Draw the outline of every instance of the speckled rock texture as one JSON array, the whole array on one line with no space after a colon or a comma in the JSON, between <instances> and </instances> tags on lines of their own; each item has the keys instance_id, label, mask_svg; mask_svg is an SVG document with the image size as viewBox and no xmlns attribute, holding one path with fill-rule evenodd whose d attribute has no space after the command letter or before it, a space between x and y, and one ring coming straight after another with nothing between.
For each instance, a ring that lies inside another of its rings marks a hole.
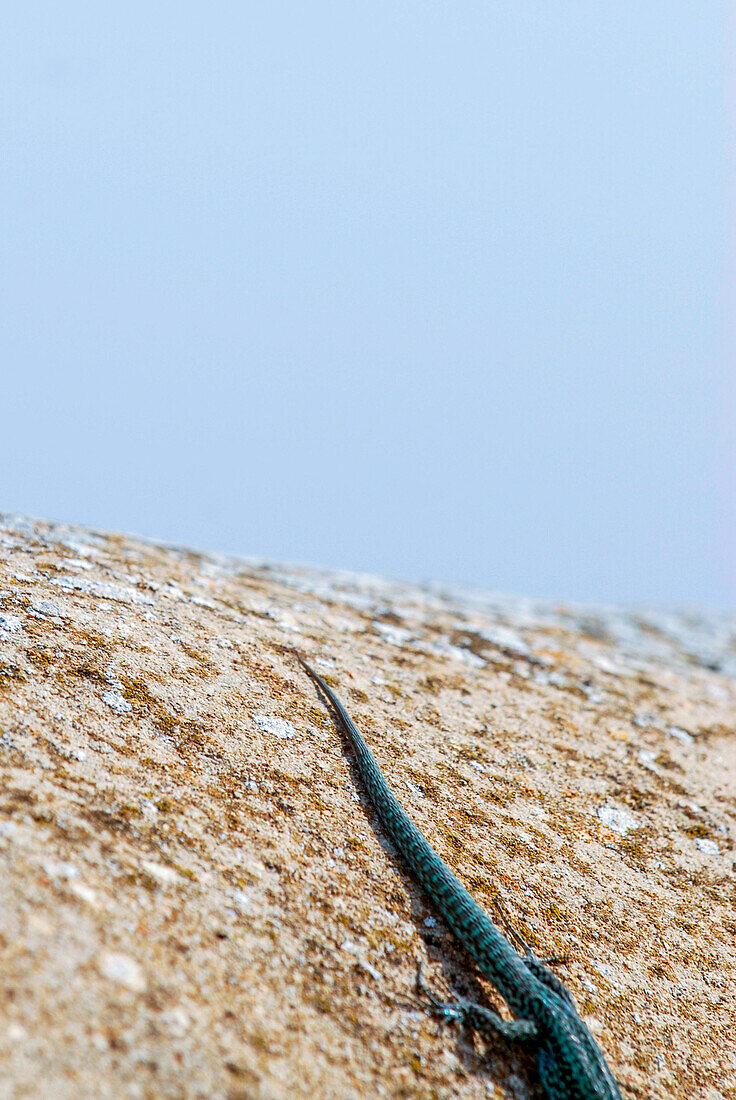
<instances>
[{"instance_id":1,"label":"speckled rock texture","mask_svg":"<svg viewBox=\"0 0 736 1100\"><path fill-rule=\"evenodd\" d=\"M736 918L734 882L736 811L736 615L569 606L230 558L72 527L3 516L0 536L0 1098L226 1098L232 1100L314 1097L537 1098L540 1094L533 1060L499 1042L488 1047L426 1015L413 992L418 961L436 989L494 999L394 857L356 786L346 746L291 652L297 647L336 690L365 734L395 791L435 847L489 912L502 909L541 954L567 957L561 972L628 1097L733 1100L736 1096Z\"/></svg>"}]
</instances>

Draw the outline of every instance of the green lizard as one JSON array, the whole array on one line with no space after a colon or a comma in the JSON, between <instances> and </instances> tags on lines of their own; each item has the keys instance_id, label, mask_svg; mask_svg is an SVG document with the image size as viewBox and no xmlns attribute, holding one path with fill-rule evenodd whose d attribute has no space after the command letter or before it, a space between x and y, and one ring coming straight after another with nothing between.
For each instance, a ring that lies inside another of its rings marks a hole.
<instances>
[{"instance_id":1,"label":"green lizard","mask_svg":"<svg viewBox=\"0 0 736 1100\"><path fill-rule=\"evenodd\" d=\"M489 1008L465 1000L447 1004L430 996L434 1009L447 1019L457 1019L486 1036L497 1033L512 1041L523 1043L536 1057L544 1092L548 1100L621 1100L621 1094L603 1054L578 1012L572 996L563 983L530 951L520 956L409 818L390 789L368 745L343 706L326 682L296 653L297 659L328 701L354 749L359 775L382 825L412 873L460 943L507 1004L514 1019L506 1020ZM418 984L424 988L419 971Z\"/></svg>"}]
</instances>

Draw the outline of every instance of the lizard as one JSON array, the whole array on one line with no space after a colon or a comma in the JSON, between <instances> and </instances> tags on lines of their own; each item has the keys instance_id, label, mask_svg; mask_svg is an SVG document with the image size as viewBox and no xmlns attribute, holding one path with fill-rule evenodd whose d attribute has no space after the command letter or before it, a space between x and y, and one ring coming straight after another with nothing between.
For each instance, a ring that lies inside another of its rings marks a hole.
<instances>
[{"instance_id":1,"label":"lizard","mask_svg":"<svg viewBox=\"0 0 736 1100\"><path fill-rule=\"evenodd\" d=\"M459 880L406 813L391 790L369 746L330 686L297 654L298 661L330 705L353 749L358 773L378 819L413 876L471 959L507 1004L513 1019L504 1019L495 1010L463 999L450 1004L429 996L432 1006L444 1019L457 1020L487 1038L497 1035L525 1046L536 1058L544 1094L547 1100L622 1100L621 1093L604 1055L577 1010L572 994L558 977L529 949L521 956ZM428 994L419 969L417 983Z\"/></svg>"}]
</instances>

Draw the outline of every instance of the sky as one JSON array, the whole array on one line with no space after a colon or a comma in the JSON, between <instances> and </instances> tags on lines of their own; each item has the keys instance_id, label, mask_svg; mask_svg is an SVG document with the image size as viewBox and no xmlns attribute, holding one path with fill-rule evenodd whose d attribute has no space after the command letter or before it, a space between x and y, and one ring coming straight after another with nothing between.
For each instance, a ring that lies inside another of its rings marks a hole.
<instances>
[{"instance_id":1,"label":"sky","mask_svg":"<svg viewBox=\"0 0 736 1100\"><path fill-rule=\"evenodd\" d=\"M726 4L705 1L434 2L267 3L31 3L0 13L0 395L0 509L135 533L213 550L571 601L736 605L736 387L726 341Z\"/></svg>"}]
</instances>

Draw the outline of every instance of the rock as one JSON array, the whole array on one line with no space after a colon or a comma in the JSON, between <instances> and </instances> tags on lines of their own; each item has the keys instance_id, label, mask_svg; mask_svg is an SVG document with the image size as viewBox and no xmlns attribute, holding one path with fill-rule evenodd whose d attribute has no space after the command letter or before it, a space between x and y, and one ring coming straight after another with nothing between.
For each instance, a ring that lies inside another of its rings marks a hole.
<instances>
[{"instance_id":1,"label":"rock","mask_svg":"<svg viewBox=\"0 0 736 1100\"><path fill-rule=\"evenodd\" d=\"M0 528L0 959L3 977L0 1095L110 1098L130 1095L234 1098L406 1096L539 1097L534 1061L498 1042L486 1057L412 1005L417 963L423 959L428 978L477 995L467 962L393 857L356 786L340 736L293 655L294 645L328 679L365 733L400 800L437 849L492 914L496 897L539 954L568 957L563 975L629 1097L717 1099L736 1095L734 867L736 812L736 615L724 613L572 606L226 557L5 515Z\"/></svg>"}]
</instances>

